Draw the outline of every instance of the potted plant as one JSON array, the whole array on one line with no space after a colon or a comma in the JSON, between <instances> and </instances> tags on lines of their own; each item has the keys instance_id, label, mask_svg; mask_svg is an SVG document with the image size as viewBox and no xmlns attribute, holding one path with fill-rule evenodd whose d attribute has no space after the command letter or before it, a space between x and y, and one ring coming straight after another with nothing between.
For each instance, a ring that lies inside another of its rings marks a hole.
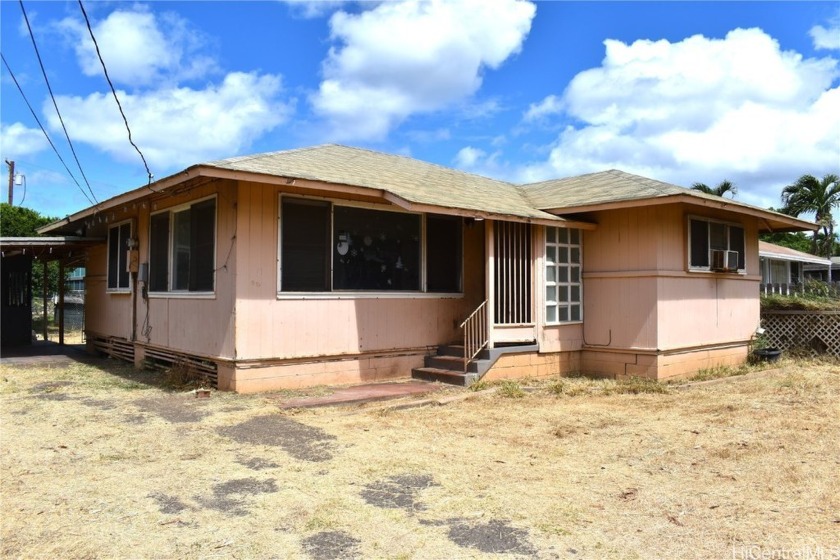
<instances>
[{"instance_id":1,"label":"potted plant","mask_svg":"<svg viewBox=\"0 0 840 560\"><path fill-rule=\"evenodd\" d=\"M752 354L755 360L759 362L773 362L778 361L782 353L782 350L778 348L770 346L764 328L759 328L753 336L752 341Z\"/></svg>"}]
</instances>

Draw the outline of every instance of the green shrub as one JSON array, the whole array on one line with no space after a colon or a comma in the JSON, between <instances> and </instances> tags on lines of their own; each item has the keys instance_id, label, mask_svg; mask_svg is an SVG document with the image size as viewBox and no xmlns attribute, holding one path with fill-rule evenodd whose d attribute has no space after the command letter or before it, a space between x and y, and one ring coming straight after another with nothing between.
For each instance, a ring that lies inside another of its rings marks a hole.
<instances>
[{"instance_id":1,"label":"green shrub","mask_svg":"<svg viewBox=\"0 0 840 560\"><path fill-rule=\"evenodd\" d=\"M518 382L510 380L504 380L499 385L498 394L503 397L508 398L522 398L525 394Z\"/></svg>"}]
</instances>

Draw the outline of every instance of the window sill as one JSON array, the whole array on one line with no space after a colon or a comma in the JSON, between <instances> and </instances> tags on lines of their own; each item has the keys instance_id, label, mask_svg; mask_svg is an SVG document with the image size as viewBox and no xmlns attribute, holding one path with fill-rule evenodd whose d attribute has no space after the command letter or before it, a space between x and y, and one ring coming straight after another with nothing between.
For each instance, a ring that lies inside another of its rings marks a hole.
<instances>
[{"instance_id":1,"label":"window sill","mask_svg":"<svg viewBox=\"0 0 840 560\"><path fill-rule=\"evenodd\" d=\"M368 299L463 299L463 293L442 293L404 292L277 292L277 300L345 300Z\"/></svg>"},{"instance_id":2,"label":"window sill","mask_svg":"<svg viewBox=\"0 0 840 560\"><path fill-rule=\"evenodd\" d=\"M543 325L546 327L557 327L571 325L579 325L583 324L584 320L579 320L575 321L555 322L547 322Z\"/></svg>"},{"instance_id":3,"label":"window sill","mask_svg":"<svg viewBox=\"0 0 840 560\"><path fill-rule=\"evenodd\" d=\"M693 273L708 274L712 274L734 276L746 276L747 274L746 269L740 269L736 271L716 271L708 269L700 268L689 268L686 272Z\"/></svg>"},{"instance_id":4,"label":"window sill","mask_svg":"<svg viewBox=\"0 0 840 560\"><path fill-rule=\"evenodd\" d=\"M202 299L207 300L216 298L215 292L151 292L148 294L150 299Z\"/></svg>"},{"instance_id":5,"label":"window sill","mask_svg":"<svg viewBox=\"0 0 840 560\"><path fill-rule=\"evenodd\" d=\"M120 289L108 289L106 290L106 294L115 295L128 295L132 294L130 288L122 288Z\"/></svg>"}]
</instances>

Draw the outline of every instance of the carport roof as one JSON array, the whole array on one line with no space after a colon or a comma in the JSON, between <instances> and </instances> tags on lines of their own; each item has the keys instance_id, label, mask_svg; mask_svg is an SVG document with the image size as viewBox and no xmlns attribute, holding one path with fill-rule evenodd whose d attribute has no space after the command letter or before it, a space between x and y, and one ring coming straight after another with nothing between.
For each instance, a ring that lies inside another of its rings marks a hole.
<instances>
[{"instance_id":1,"label":"carport roof","mask_svg":"<svg viewBox=\"0 0 840 560\"><path fill-rule=\"evenodd\" d=\"M3 258L18 255L24 255L28 252L36 258L47 261L68 259L72 261L75 257L82 258L84 254L83 249L104 242L104 239L72 236L57 236L53 237L0 237L0 254Z\"/></svg>"}]
</instances>

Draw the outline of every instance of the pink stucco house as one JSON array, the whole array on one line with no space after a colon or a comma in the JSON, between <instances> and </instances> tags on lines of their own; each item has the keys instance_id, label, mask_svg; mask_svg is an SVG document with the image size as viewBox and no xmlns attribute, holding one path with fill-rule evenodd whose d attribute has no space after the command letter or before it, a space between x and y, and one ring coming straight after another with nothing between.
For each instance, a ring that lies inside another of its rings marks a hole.
<instances>
[{"instance_id":1,"label":"pink stucco house","mask_svg":"<svg viewBox=\"0 0 840 560\"><path fill-rule=\"evenodd\" d=\"M516 185L406 158L334 144L202 163L44 227L41 233L79 235L106 240L86 251L86 332L90 347L136 363L185 361L213 376L220 389L248 392L303 386L418 377L468 383L478 378L556 375L570 373L664 379L686 376L706 367L742 362L759 319L759 232L814 229L812 224L780 214L615 170L529 185Z\"/></svg>"}]
</instances>

